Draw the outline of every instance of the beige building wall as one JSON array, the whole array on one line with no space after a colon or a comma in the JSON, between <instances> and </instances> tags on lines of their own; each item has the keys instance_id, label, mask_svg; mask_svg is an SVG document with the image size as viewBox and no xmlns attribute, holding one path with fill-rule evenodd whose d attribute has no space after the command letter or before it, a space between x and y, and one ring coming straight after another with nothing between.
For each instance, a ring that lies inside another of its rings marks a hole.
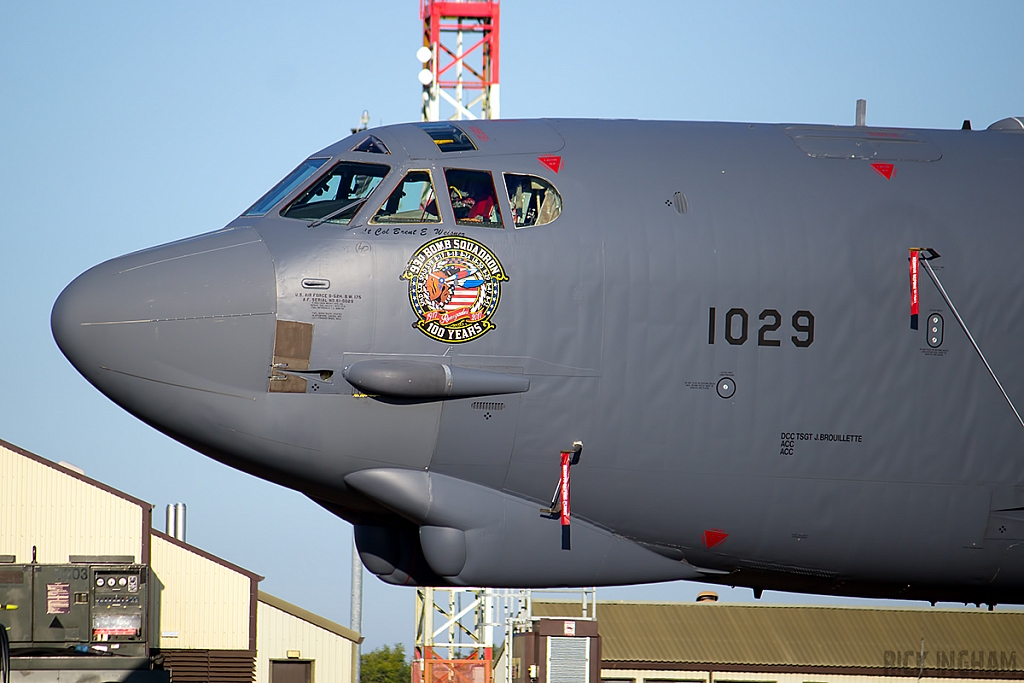
<instances>
[{"instance_id":1,"label":"beige building wall","mask_svg":"<svg viewBox=\"0 0 1024 683\"><path fill-rule=\"evenodd\" d=\"M151 506L143 501L131 498L77 473L0 440L0 554L14 554L18 563L32 562L32 546L37 548L37 562L44 564L67 564L71 555L114 555L131 556L134 562L146 563Z\"/></svg>"},{"instance_id":2,"label":"beige building wall","mask_svg":"<svg viewBox=\"0 0 1024 683\"><path fill-rule=\"evenodd\" d=\"M257 610L257 654L256 683L270 683L270 660L289 660L289 650L292 655L291 659L313 661L313 683L353 683L353 667L356 648L361 639L358 633L265 593L260 592Z\"/></svg>"},{"instance_id":3,"label":"beige building wall","mask_svg":"<svg viewBox=\"0 0 1024 683\"><path fill-rule=\"evenodd\" d=\"M260 577L154 530L152 534L151 559L151 628L153 647L172 649L251 650L254 646L253 638L256 583Z\"/></svg>"}]
</instances>

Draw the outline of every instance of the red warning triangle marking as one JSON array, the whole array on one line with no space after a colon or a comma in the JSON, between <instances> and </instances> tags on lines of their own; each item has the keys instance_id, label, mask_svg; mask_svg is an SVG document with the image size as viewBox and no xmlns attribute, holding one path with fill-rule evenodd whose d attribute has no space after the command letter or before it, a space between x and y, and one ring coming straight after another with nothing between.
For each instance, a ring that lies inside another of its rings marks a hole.
<instances>
[{"instance_id":1,"label":"red warning triangle marking","mask_svg":"<svg viewBox=\"0 0 1024 683\"><path fill-rule=\"evenodd\" d=\"M717 529L710 529L704 531L702 535L702 541L705 548L709 549L723 542L728 536L727 532Z\"/></svg>"},{"instance_id":2,"label":"red warning triangle marking","mask_svg":"<svg viewBox=\"0 0 1024 683\"><path fill-rule=\"evenodd\" d=\"M871 165L874 170L888 180L891 178L895 171L894 164L888 163L872 163Z\"/></svg>"},{"instance_id":3,"label":"red warning triangle marking","mask_svg":"<svg viewBox=\"0 0 1024 683\"><path fill-rule=\"evenodd\" d=\"M549 168L557 174L559 172L561 164L561 156L543 156L538 158L538 161Z\"/></svg>"}]
</instances>

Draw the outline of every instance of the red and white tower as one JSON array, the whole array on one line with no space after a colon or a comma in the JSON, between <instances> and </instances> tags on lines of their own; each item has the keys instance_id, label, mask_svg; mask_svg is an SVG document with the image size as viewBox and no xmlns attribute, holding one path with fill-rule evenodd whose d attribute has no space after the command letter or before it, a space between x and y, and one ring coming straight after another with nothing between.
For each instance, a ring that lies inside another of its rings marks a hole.
<instances>
[{"instance_id":1,"label":"red and white tower","mask_svg":"<svg viewBox=\"0 0 1024 683\"><path fill-rule=\"evenodd\" d=\"M499 119L499 2L495 0L420 0L420 13L423 24L423 47L416 53L423 66L418 78L423 87L422 120ZM448 114L442 118L442 108Z\"/></svg>"}]
</instances>

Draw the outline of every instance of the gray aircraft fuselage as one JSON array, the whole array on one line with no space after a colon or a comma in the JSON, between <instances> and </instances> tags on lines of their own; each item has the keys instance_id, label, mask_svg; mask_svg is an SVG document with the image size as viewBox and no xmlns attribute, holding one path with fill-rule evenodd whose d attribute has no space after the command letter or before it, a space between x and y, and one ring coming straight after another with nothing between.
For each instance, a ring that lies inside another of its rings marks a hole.
<instances>
[{"instance_id":1,"label":"gray aircraft fuselage","mask_svg":"<svg viewBox=\"0 0 1024 683\"><path fill-rule=\"evenodd\" d=\"M1024 145L1018 119L982 131L586 120L460 122L453 146L440 129L407 124L364 131L316 153L282 190L217 231L112 259L85 272L63 291L51 314L55 339L72 364L105 395L151 426L221 462L302 492L354 525L366 567L388 582L414 584L520 586L601 585L688 578L761 589L978 602L1024 602L1024 428L1013 410L1024 407ZM474 224L453 179L485 177L468 171L489 171L498 195L490 216ZM560 452L584 444L571 467L571 543L563 547L559 515L547 511L560 477ZM312 207L336 189L328 180L334 168L363 169L336 198L337 216ZM910 248L924 248L919 275L920 329L910 328ZM534 225L520 228L528 204L514 187L546 188L561 210L533 206Z\"/></svg>"}]
</instances>

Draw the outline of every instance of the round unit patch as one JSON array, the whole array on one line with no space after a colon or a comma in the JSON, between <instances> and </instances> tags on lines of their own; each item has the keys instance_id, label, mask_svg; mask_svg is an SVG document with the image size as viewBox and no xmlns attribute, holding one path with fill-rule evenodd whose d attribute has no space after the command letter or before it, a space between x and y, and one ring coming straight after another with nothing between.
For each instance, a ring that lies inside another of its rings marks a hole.
<instances>
[{"instance_id":1,"label":"round unit patch","mask_svg":"<svg viewBox=\"0 0 1024 683\"><path fill-rule=\"evenodd\" d=\"M412 325L431 338L444 343L463 343L477 339L495 327L490 320L498 307L501 286L508 278L499 260L485 245L473 239L462 237L441 237L426 243L414 252L400 279L409 281L409 300L417 319Z\"/></svg>"}]
</instances>

